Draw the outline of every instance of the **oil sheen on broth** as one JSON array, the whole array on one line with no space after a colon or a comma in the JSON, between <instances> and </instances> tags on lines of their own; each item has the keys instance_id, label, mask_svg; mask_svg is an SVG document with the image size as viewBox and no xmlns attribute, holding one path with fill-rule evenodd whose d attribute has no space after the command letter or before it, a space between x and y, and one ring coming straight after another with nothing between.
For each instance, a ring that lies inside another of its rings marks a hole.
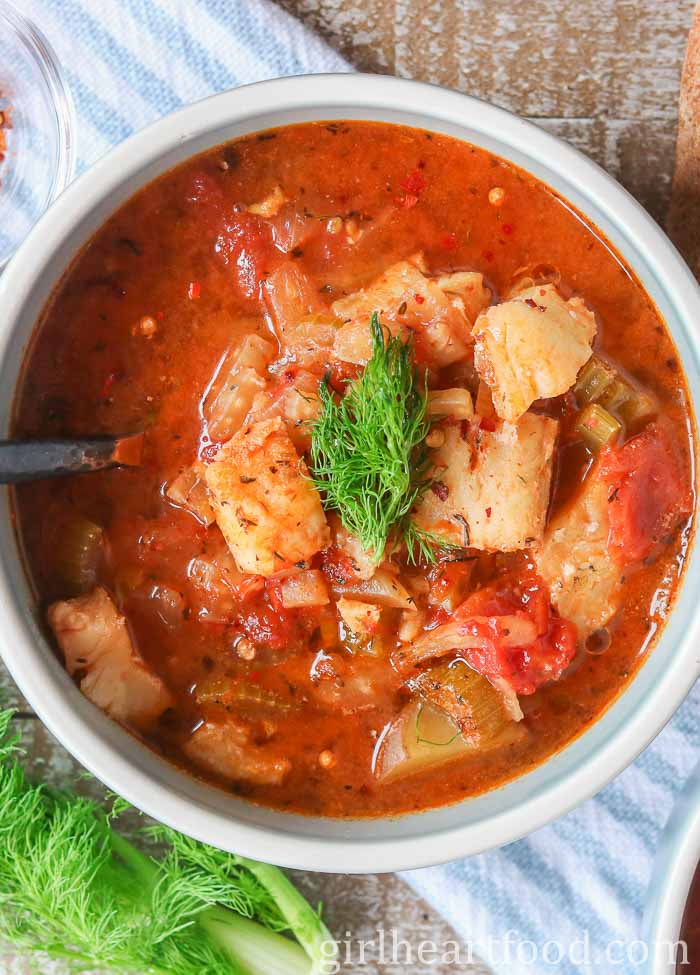
<instances>
[{"instance_id":1,"label":"oil sheen on broth","mask_svg":"<svg viewBox=\"0 0 700 975\"><path fill-rule=\"evenodd\" d=\"M16 495L18 526L41 609L60 655L84 694L178 765L265 805L330 816L380 816L440 805L488 790L542 762L589 726L624 687L657 637L672 604L690 535L692 427L681 364L662 321L633 274L598 233L539 180L481 149L432 133L384 124L335 122L293 126L251 136L198 156L153 182L117 211L76 259L49 303L30 349L17 402L15 434L51 436L146 431L144 466L21 486ZM383 458L402 449L424 473L411 510L392 522L386 505L397 484L379 467L382 512L365 511L371 463L343 467L339 429L361 458L369 440ZM384 553L368 550L349 527L363 527L389 536ZM400 390L383 414L377 405L385 389ZM340 414L341 398L353 393L357 407ZM393 419L399 446L386 443ZM411 417L419 440L408 443Z\"/></svg>"}]
</instances>

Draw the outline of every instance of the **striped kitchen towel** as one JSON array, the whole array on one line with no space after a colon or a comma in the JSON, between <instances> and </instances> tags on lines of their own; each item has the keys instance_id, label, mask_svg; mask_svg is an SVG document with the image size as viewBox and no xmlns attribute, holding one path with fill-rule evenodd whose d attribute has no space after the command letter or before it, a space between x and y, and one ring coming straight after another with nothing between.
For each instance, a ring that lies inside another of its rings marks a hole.
<instances>
[{"instance_id":1,"label":"striped kitchen towel","mask_svg":"<svg viewBox=\"0 0 700 975\"><path fill-rule=\"evenodd\" d=\"M75 101L78 120L77 150L79 172L91 164L111 147L150 122L187 103L233 87L279 76L349 70L349 65L325 43L270 0L68 0L11 0L15 6L41 28L54 48L64 70Z\"/></svg>"},{"instance_id":2,"label":"striped kitchen towel","mask_svg":"<svg viewBox=\"0 0 700 975\"><path fill-rule=\"evenodd\" d=\"M631 975L645 971L646 956L652 949L641 942L641 921L655 853L675 799L700 756L700 686L699 682L666 728L629 768L596 796L559 820L504 848L445 865L404 874L405 879L449 920L473 949L474 960L482 959L499 975Z\"/></svg>"},{"instance_id":3,"label":"striped kitchen towel","mask_svg":"<svg viewBox=\"0 0 700 975\"><path fill-rule=\"evenodd\" d=\"M636 943L653 856L673 801L700 753L700 689L698 685L667 728L637 762L597 796L557 822L506 848L440 867L406 873L405 878L452 922L461 935L498 975L575 975L610 975L640 971L645 946ZM64 66L77 108L79 169L84 169L113 145L152 120L190 101L238 85L280 75L349 70L344 60L269 0L15 0L15 4L45 31Z\"/></svg>"}]
</instances>

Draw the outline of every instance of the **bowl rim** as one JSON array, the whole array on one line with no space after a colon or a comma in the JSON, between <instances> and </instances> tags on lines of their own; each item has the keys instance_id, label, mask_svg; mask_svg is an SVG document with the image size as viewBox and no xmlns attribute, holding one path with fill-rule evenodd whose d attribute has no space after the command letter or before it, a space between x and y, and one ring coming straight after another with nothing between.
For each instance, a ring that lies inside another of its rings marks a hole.
<instances>
[{"instance_id":1,"label":"bowl rim","mask_svg":"<svg viewBox=\"0 0 700 975\"><path fill-rule=\"evenodd\" d=\"M281 823L298 822L288 814L260 815L254 822L217 811L201 797L210 787L186 788L183 774L167 787L154 771L156 759L138 755L138 743L81 697L56 661L41 660L41 633L28 619L10 575L9 562L15 555L4 550L0 566L0 651L19 688L55 737L96 777L148 814L196 838L261 860L289 867L350 873L379 872L428 866L509 843L564 814L602 788L637 756L668 721L700 673L700 660L692 647L700 642L700 616L685 598L686 622L671 626L677 612L667 621L661 642L672 643L671 628L679 644L644 698L630 693L646 663L603 717L564 750L543 763L552 770L545 777L527 773L514 782L523 782L518 803L472 822L447 825L428 811L410 816L420 833L393 828L410 817L379 821L391 825L392 835L379 836L368 826L356 830L357 820L334 821L339 827L320 836L297 824L295 833ZM700 375L700 343L692 324L700 321L700 290L683 260L652 218L616 181L580 152L529 122L478 99L432 85L382 75L330 74L292 77L257 83L215 95L176 111L125 140L74 182L36 224L0 278L0 364L11 358L14 329L44 269L84 214L118 193L130 178L138 179L163 159L172 150L236 121L249 133L264 129L266 114L289 112L296 121L329 118L382 118L399 114L429 120L414 126L452 134L471 129L483 134L477 145L505 137L509 151L494 150L536 175L543 168L571 187L564 199L599 219L591 219L625 254L625 241L648 270L649 281L659 281L658 294L668 295L688 348L686 365ZM688 587L690 569L700 577L700 567L693 547L677 604ZM586 739L588 752L579 748L568 760L560 758ZM489 793L495 802L513 783ZM614 216L615 237L606 226L607 214ZM618 703L629 698L628 715ZM426 832L429 821L439 826ZM588 205L579 207L577 195Z\"/></svg>"},{"instance_id":2,"label":"bowl rim","mask_svg":"<svg viewBox=\"0 0 700 975\"><path fill-rule=\"evenodd\" d=\"M676 975L676 963L668 957L668 945L674 945L680 940L683 921L691 885L700 864L700 762L691 773L675 803L664 829L651 872L643 923L643 937L650 951L645 975Z\"/></svg>"},{"instance_id":3,"label":"bowl rim","mask_svg":"<svg viewBox=\"0 0 700 975\"><path fill-rule=\"evenodd\" d=\"M55 50L39 27L9 0L0 0L0 21L4 21L16 34L27 54L33 61L48 91L55 118L58 154L51 185L47 194L45 212L72 181L76 170L76 137L77 125L74 99L61 64ZM0 272L6 267L14 254L8 254L0 263ZM15 247L15 254L23 241Z\"/></svg>"}]
</instances>

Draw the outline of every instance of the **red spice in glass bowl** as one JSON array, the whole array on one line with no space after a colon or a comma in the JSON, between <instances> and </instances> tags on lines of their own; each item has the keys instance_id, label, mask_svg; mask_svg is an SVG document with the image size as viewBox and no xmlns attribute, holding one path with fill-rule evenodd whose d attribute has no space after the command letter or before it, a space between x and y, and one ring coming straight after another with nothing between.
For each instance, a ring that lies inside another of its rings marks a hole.
<instances>
[{"instance_id":1,"label":"red spice in glass bowl","mask_svg":"<svg viewBox=\"0 0 700 975\"><path fill-rule=\"evenodd\" d=\"M0 165L4 162L7 149L7 145L6 130L11 128L11 108L8 106L0 110ZM3 99L3 92L0 90L0 103Z\"/></svg>"}]
</instances>

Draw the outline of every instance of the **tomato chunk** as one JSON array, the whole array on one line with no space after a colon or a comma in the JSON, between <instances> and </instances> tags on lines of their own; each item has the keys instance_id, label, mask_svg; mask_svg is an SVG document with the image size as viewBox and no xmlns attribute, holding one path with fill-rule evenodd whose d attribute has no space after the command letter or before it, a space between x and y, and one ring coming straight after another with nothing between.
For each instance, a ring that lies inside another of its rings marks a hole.
<instances>
[{"instance_id":1,"label":"tomato chunk","mask_svg":"<svg viewBox=\"0 0 700 975\"><path fill-rule=\"evenodd\" d=\"M577 628L572 622L559 617L551 605L548 589L541 579L534 575L523 579L508 577L493 585L482 588L470 596L455 612L455 618L464 620L466 626L473 627L475 617L480 620L479 634L481 647L465 649L464 658L477 672L492 681L504 680L516 694L533 694L541 685L559 678L572 661L577 649ZM524 618L534 622L537 638L526 646L511 646L498 619L504 617Z\"/></svg>"},{"instance_id":2,"label":"tomato chunk","mask_svg":"<svg viewBox=\"0 0 700 975\"><path fill-rule=\"evenodd\" d=\"M227 218L215 244L215 250L225 264L231 267L241 293L247 298L255 298L259 296L262 283L281 260L282 256L275 246L271 226L253 214L244 211L233 214Z\"/></svg>"},{"instance_id":3,"label":"tomato chunk","mask_svg":"<svg viewBox=\"0 0 700 975\"><path fill-rule=\"evenodd\" d=\"M601 456L601 473L609 485L610 549L618 554L626 564L646 558L652 551L692 510L692 495L679 450L666 424L653 422L637 435L619 447L607 447Z\"/></svg>"},{"instance_id":4,"label":"tomato chunk","mask_svg":"<svg viewBox=\"0 0 700 975\"><path fill-rule=\"evenodd\" d=\"M258 645L265 646L276 651L291 646L297 634L296 619L290 614L275 608L261 596L249 600L240 608L237 618L237 622L251 640Z\"/></svg>"}]
</instances>

